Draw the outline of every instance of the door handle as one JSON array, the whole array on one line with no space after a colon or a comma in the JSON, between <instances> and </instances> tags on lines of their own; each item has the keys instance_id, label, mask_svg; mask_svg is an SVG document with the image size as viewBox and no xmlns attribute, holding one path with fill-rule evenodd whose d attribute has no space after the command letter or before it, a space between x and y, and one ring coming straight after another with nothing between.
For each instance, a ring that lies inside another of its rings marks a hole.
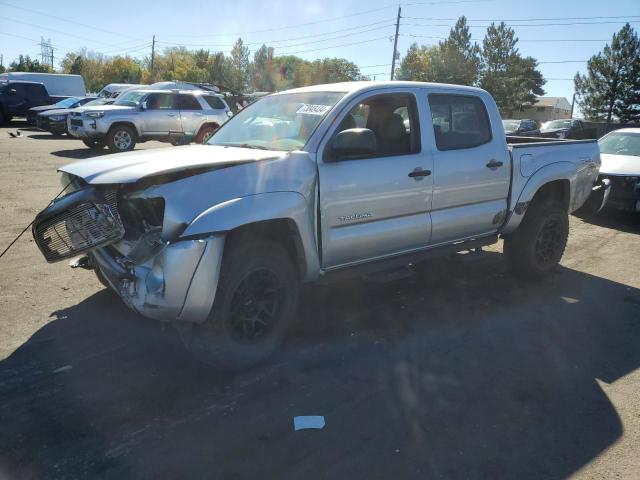
<instances>
[{"instance_id":1,"label":"door handle","mask_svg":"<svg viewBox=\"0 0 640 480\"><path fill-rule=\"evenodd\" d=\"M419 167L418 167L408 174L409 177L414 178L417 180L422 180L422 178L431 175L432 172L429 170L425 170Z\"/></svg>"},{"instance_id":2,"label":"door handle","mask_svg":"<svg viewBox=\"0 0 640 480\"><path fill-rule=\"evenodd\" d=\"M492 159L488 164L487 162L486 167L492 169L494 169L503 166L503 162L501 161L497 161L494 159Z\"/></svg>"}]
</instances>

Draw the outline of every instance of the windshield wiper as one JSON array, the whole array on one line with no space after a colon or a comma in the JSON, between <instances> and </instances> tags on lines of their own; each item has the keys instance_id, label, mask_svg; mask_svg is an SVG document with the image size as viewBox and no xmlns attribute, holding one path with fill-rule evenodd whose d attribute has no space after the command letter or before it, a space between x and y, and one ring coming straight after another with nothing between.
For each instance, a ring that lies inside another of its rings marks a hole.
<instances>
[{"instance_id":1,"label":"windshield wiper","mask_svg":"<svg viewBox=\"0 0 640 480\"><path fill-rule=\"evenodd\" d=\"M224 146L228 146L242 148L254 149L265 150L269 150L269 148L262 146L247 143L237 144L227 143L229 144L224 144Z\"/></svg>"}]
</instances>

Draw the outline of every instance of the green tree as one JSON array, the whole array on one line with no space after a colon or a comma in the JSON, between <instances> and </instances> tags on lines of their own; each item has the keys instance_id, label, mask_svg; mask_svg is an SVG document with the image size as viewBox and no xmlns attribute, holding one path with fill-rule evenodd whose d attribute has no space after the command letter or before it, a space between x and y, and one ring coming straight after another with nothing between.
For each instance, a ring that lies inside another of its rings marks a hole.
<instances>
[{"instance_id":1,"label":"green tree","mask_svg":"<svg viewBox=\"0 0 640 480\"><path fill-rule=\"evenodd\" d=\"M640 121L640 44L638 36L628 23L619 32L613 35L611 45L607 44L602 51L591 57L588 62L586 75L575 74L574 80L577 102L585 116L590 119L604 119L609 124L615 115L621 122Z\"/></svg>"},{"instance_id":2,"label":"green tree","mask_svg":"<svg viewBox=\"0 0 640 480\"><path fill-rule=\"evenodd\" d=\"M518 40L513 29L501 22L497 27L493 22L488 29L483 41L482 54L483 63L479 85L491 93L503 115L511 116L514 112L522 107L534 105L536 95L543 95L544 91L541 86L546 82L537 68L537 60L531 57L522 57L517 48Z\"/></svg>"},{"instance_id":3,"label":"green tree","mask_svg":"<svg viewBox=\"0 0 640 480\"><path fill-rule=\"evenodd\" d=\"M396 72L396 77L401 80L409 80L438 82L465 85L475 85L479 79L481 64L481 51L479 46L471 41L471 36L467 22L466 17L462 16L458 20L455 26L451 29L448 37L436 46L418 46L416 42L412 44Z\"/></svg>"},{"instance_id":4,"label":"green tree","mask_svg":"<svg viewBox=\"0 0 640 480\"><path fill-rule=\"evenodd\" d=\"M28 56L19 55L18 59L13 61L9 66L9 71L24 72L51 73L54 71L51 67L45 64L41 64L37 59L32 59Z\"/></svg>"},{"instance_id":5,"label":"green tree","mask_svg":"<svg viewBox=\"0 0 640 480\"><path fill-rule=\"evenodd\" d=\"M434 51L436 47L419 46L414 41L410 46L406 54L402 60L396 72L396 77L398 80L419 81L435 81L433 75L432 60L434 56Z\"/></svg>"},{"instance_id":6,"label":"green tree","mask_svg":"<svg viewBox=\"0 0 640 480\"><path fill-rule=\"evenodd\" d=\"M234 70L232 84L229 86L236 91L241 92L245 90L249 83L249 68L250 64L249 57L250 52L248 47L245 46L241 38L238 38L231 51L231 60Z\"/></svg>"}]
</instances>

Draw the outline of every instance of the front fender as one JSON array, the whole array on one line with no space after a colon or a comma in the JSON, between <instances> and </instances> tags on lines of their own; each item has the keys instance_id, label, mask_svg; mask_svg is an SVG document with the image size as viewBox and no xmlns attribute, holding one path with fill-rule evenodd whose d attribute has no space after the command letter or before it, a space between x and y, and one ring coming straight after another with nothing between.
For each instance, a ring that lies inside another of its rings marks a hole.
<instances>
[{"instance_id":1,"label":"front fender","mask_svg":"<svg viewBox=\"0 0 640 480\"><path fill-rule=\"evenodd\" d=\"M271 220L286 219L294 222L298 230L305 257L306 272L305 280L311 280L319 276L319 265L318 250L315 238L314 219L313 210L307 203L304 196L296 192L270 192L232 199L213 206L198 215L182 233L182 238L229 231L244 225Z\"/></svg>"},{"instance_id":2,"label":"front fender","mask_svg":"<svg viewBox=\"0 0 640 480\"><path fill-rule=\"evenodd\" d=\"M502 233L507 234L513 232L520 224L526 212L527 206L541 187L551 182L559 180L568 180L570 187L569 206L573 205L573 200L575 196L575 186L577 174L575 165L570 162L563 161L550 164L538 170L528 179L519 193L517 192L512 192L512 208L509 217L502 229Z\"/></svg>"}]
</instances>

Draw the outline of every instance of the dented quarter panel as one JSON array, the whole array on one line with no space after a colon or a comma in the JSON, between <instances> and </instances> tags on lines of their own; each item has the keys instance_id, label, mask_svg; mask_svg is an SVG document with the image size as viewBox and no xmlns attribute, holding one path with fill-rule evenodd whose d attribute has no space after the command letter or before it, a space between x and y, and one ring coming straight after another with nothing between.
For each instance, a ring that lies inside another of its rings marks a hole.
<instances>
[{"instance_id":1,"label":"dented quarter panel","mask_svg":"<svg viewBox=\"0 0 640 480\"><path fill-rule=\"evenodd\" d=\"M514 231L518 227L526 212L526 207L541 187L550 182L558 180L568 180L570 187L569 212L573 212L582 206L591 193L591 189L596 181L601 163L597 141L568 141L555 143L511 145L510 149L513 162L513 175L509 217L501 232L507 234Z\"/></svg>"}]
</instances>

